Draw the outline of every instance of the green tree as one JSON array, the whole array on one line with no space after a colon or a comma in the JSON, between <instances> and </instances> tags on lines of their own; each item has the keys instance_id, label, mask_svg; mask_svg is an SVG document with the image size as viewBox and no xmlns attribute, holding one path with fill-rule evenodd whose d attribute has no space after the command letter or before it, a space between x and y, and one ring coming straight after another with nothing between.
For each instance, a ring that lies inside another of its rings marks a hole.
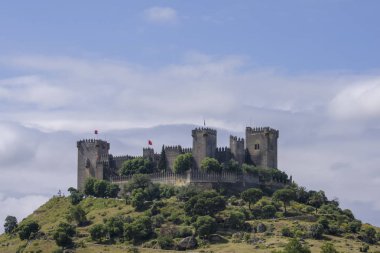
<instances>
[{"instance_id":1,"label":"green tree","mask_svg":"<svg viewBox=\"0 0 380 253\"><path fill-rule=\"evenodd\" d=\"M251 188L246 190L241 193L241 198L245 201L249 203L249 208L251 211L251 205L253 205L262 198L263 194L263 192L259 189L255 188Z\"/></svg>"},{"instance_id":2,"label":"green tree","mask_svg":"<svg viewBox=\"0 0 380 253\"><path fill-rule=\"evenodd\" d=\"M220 196L217 192L213 191L204 191L190 198L185 204L185 210L188 215L202 215L200 216L209 215L213 215L220 211L224 210L226 206L226 202L223 196Z\"/></svg>"},{"instance_id":3,"label":"green tree","mask_svg":"<svg viewBox=\"0 0 380 253\"><path fill-rule=\"evenodd\" d=\"M376 235L376 231L372 226L368 226L361 230L360 234L359 235L359 239L363 241L364 242L371 244L375 244L378 240L377 236Z\"/></svg>"},{"instance_id":4,"label":"green tree","mask_svg":"<svg viewBox=\"0 0 380 253\"><path fill-rule=\"evenodd\" d=\"M23 223L22 223L18 229L18 233L21 240L29 240L33 235L39 231L40 227L38 223L34 221L28 221Z\"/></svg>"},{"instance_id":5,"label":"green tree","mask_svg":"<svg viewBox=\"0 0 380 253\"><path fill-rule=\"evenodd\" d=\"M122 165L120 172L121 175L128 175L141 173L142 174L148 174L153 172L153 167L154 169L153 163L148 159L143 158L141 157L137 157L139 158L134 158L130 160L125 161Z\"/></svg>"},{"instance_id":6,"label":"green tree","mask_svg":"<svg viewBox=\"0 0 380 253\"><path fill-rule=\"evenodd\" d=\"M160 158L158 164L158 170L161 171L166 171L167 169L167 163L165 149L163 145L162 148Z\"/></svg>"},{"instance_id":7,"label":"green tree","mask_svg":"<svg viewBox=\"0 0 380 253\"><path fill-rule=\"evenodd\" d=\"M207 157L203 159L201 163L201 170L204 172L214 172L218 173L221 172L222 168L219 162L214 158Z\"/></svg>"},{"instance_id":8,"label":"green tree","mask_svg":"<svg viewBox=\"0 0 380 253\"><path fill-rule=\"evenodd\" d=\"M108 236L110 239L119 238L123 237L124 230L124 226L125 220L123 217L124 216L114 216L116 217L112 217L106 220L105 225L108 235Z\"/></svg>"},{"instance_id":9,"label":"green tree","mask_svg":"<svg viewBox=\"0 0 380 253\"><path fill-rule=\"evenodd\" d=\"M174 168L173 168L175 173L183 173L190 169L192 167L193 159L192 154L190 153L185 153L187 154L182 154L177 156L174 162Z\"/></svg>"},{"instance_id":10,"label":"green tree","mask_svg":"<svg viewBox=\"0 0 380 253\"><path fill-rule=\"evenodd\" d=\"M310 249L305 245L305 246L302 245L298 239L294 238L289 241L285 247L284 250L280 251L273 251L273 253L311 253Z\"/></svg>"},{"instance_id":11,"label":"green tree","mask_svg":"<svg viewBox=\"0 0 380 253\"><path fill-rule=\"evenodd\" d=\"M108 184L109 183L104 180L96 180L94 184L94 196L97 197L106 197L106 193Z\"/></svg>"},{"instance_id":12,"label":"green tree","mask_svg":"<svg viewBox=\"0 0 380 253\"><path fill-rule=\"evenodd\" d=\"M54 232L53 237L57 245L63 248L69 248L73 246L73 242L72 237L76 234L75 227L67 223L60 223L58 226L57 230Z\"/></svg>"},{"instance_id":13,"label":"green tree","mask_svg":"<svg viewBox=\"0 0 380 253\"><path fill-rule=\"evenodd\" d=\"M140 174L136 174L132 176L132 177L125 186L125 191L130 192L131 192L136 189L144 189L151 185L152 183L148 175Z\"/></svg>"},{"instance_id":14,"label":"green tree","mask_svg":"<svg viewBox=\"0 0 380 253\"><path fill-rule=\"evenodd\" d=\"M77 191L72 191L69 197L70 202L74 205L75 205L79 204L82 200L83 198L83 194Z\"/></svg>"},{"instance_id":15,"label":"green tree","mask_svg":"<svg viewBox=\"0 0 380 253\"><path fill-rule=\"evenodd\" d=\"M88 178L87 178L85 182L84 190L84 194L90 196L94 196L94 185L96 181L96 179L92 177Z\"/></svg>"},{"instance_id":16,"label":"green tree","mask_svg":"<svg viewBox=\"0 0 380 253\"><path fill-rule=\"evenodd\" d=\"M151 238L153 234L152 223L150 217L146 216L143 216L136 219L132 222L130 223L126 223L124 227L124 235L126 240L134 242L134 243L146 240Z\"/></svg>"},{"instance_id":17,"label":"green tree","mask_svg":"<svg viewBox=\"0 0 380 253\"><path fill-rule=\"evenodd\" d=\"M262 209L262 214L263 218L273 218L275 215L277 210L276 210L275 206L271 205L265 205Z\"/></svg>"},{"instance_id":18,"label":"green tree","mask_svg":"<svg viewBox=\"0 0 380 253\"><path fill-rule=\"evenodd\" d=\"M95 224L95 225L91 227L89 231L91 236L91 239L99 243L101 243L107 234L107 230L104 224Z\"/></svg>"},{"instance_id":19,"label":"green tree","mask_svg":"<svg viewBox=\"0 0 380 253\"><path fill-rule=\"evenodd\" d=\"M216 224L217 226L215 219L210 216L206 215L208 216L199 216L196 221L193 225L195 227L196 231L197 234L201 237L207 237L207 236L216 232Z\"/></svg>"},{"instance_id":20,"label":"green tree","mask_svg":"<svg viewBox=\"0 0 380 253\"><path fill-rule=\"evenodd\" d=\"M147 193L142 189L135 189L132 193L130 198L132 207L133 207L137 210L135 211L142 211L146 209L147 208L146 201L147 201L149 197Z\"/></svg>"},{"instance_id":21,"label":"green tree","mask_svg":"<svg viewBox=\"0 0 380 253\"><path fill-rule=\"evenodd\" d=\"M322 239L323 234L324 230L323 226L322 225L317 223L318 224L315 224L311 225L309 230L310 236L314 239Z\"/></svg>"},{"instance_id":22,"label":"green tree","mask_svg":"<svg viewBox=\"0 0 380 253\"><path fill-rule=\"evenodd\" d=\"M326 244L325 242L324 246L323 244L321 248L321 253L339 253L339 251L337 251L332 243L327 242Z\"/></svg>"},{"instance_id":23,"label":"green tree","mask_svg":"<svg viewBox=\"0 0 380 253\"><path fill-rule=\"evenodd\" d=\"M279 189L281 190L277 190L273 195L273 199L276 201L279 201L283 202L284 208L285 215L287 213L286 206L289 205L290 201L294 200L296 196L295 197L295 192L291 189Z\"/></svg>"},{"instance_id":24,"label":"green tree","mask_svg":"<svg viewBox=\"0 0 380 253\"><path fill-rule=\"evenodd\" d=\"M4 227L4 229L5 233L10 234L14 232L17 227L17 218L14 216L10 216L8 215L5 220Z\"/></svg>"},{"instance_id":25,"label":"green tree","mask_svg":"<svg viewBox=\"0 0 380 253\"><path fill-rule=\"evenodd\" d=\"M245 214L239 211L230 211L229 213L228 211L228 216L225 222L227 226L228 227L234 229L242 229L245 221Z\"/></svg>"},{"instance_id":26,"label":"green tree","mask_svg":"<svg viewBox=\"0 0 380 253\"><path fill-rule=\"evenodd\" d=\"M119 192L120 192L120 187L117 185L116 184L108 183L107 185L106 192L106 196L111 198L115 198L117 197Z\"/></svg>"},{"instance_id":27,"label":"green tree","mask_svg":"<svg viewBox=\"0 0 380 253\"><path fill-rule=\"evenodd\" d=\"M86 224L87 224L88 221L87 220L85 211L79 206L74 206L69 209L69 213L67 218L69 222L75 222L78 226L82 226Z\"/></svg>"},{"instance_id":28,"label":"green tree","mask_svg":"<svg viewBox=\"0 0 380 253\"><path fill-rule=\"evenodd\" d=\"M241 169L238 162L236 160L232 159L228 160L230 161L224 163L223 166L223 170L230 172L240 172L241 170Z\"/></svg>"},{"instance_id":29,"label":"green tree","mask_svg":"<svg viewBox=\"0 0 380 253\"><path fill-rule=\"evenodd\" d=\"M324 192L323 191L319 191L317 192L312 192L312 194L310 195L308 203L312 206L316 208L316 213L318 212L318 208L319 208L324 204L327 202L327 197L326 197Z\"/></svg>"}]
</instances>

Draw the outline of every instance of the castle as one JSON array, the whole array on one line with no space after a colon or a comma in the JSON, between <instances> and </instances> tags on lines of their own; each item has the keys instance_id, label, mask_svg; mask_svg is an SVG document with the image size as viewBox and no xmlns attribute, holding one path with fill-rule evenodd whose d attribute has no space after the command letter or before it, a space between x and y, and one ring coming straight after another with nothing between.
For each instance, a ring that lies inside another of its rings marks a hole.
<instances>
[{"instance_id":1,"label":"castle","mask_svg":"<svg viewBox=\"0 0 380 253\"><path fill-rule=\"evenodd\" d=\"M193 144L191 148L183 148L180 146L164 146L164 152L167 168L166 172L161 172L150 175L152 180L157 182L175 184L185 184L194 183L211 184L219 182L252 185L259 184L258 179L247 175L243 176L236 173L202 173L200 170L201 163L204 158L208 157L217 159L221 163L225 163L233 159L241 165L247 163L266 168L277 168L277 142L279 135L279 131L268 127L257 127L259 128L246 127L245 134L245 139L234 136L230 136L230 143L229 147L217 147L217 130L209 128L197 128L192 131ZM125 183L130 178L120 176L119 171L125 161L132 159L137 157L127 155L123 156L114 156L109 153L110 145L107 141L96 139L85 140L81 140L77 142L78 154L78 189L83 189L86 178L91 177L107 180L119 184ZM177 156L186 153L191 153L194 161L193 166L190 171L185 174L179 174L173 173L174 162ZM143 149L142 157L150 160L157 165L161 155L154 152L153 148L148 147Z\"/></svg>"}]
</instances>

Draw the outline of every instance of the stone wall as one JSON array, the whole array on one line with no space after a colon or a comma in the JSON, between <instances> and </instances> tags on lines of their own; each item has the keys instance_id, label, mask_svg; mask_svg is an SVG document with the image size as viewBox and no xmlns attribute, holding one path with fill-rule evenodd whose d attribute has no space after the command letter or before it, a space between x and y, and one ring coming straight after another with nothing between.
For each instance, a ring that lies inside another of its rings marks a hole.
<instances>
[{"instance_id":1,"label":"stone wall","mask_svg":"<svg viewBox=\"0 0 380 253\"><path fill-rule=\"evenodd\" d=\"M193 145L192 152L194 160L194 169L199 169L201 164L202 160L207 157L215 158L215 156L217 145L217 131L213 129L207 128L197 128L193 130L192 129Z\"/></svg>"}]
</instances>

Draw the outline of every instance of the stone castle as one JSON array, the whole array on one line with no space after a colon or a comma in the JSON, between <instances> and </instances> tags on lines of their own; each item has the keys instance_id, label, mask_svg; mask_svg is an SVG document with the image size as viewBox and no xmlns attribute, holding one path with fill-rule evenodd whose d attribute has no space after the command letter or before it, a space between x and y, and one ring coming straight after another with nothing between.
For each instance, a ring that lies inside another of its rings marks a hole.
<instances>
[{"instance_id":1,"label":"stone castle","mask_svg":"<svg viewBox=\"0 0 380 253\"><path fill-rule=\"evenodd\" d=\"M184 148L180 146L164 146L167 169L165 172L155 173L150 175L152 180L157 182L173 184L208 183L231 183L249 185L258 184L258 178L254 178L247 175L239 175L236 173L203 173L199 170L202 160L207 157L213 158L217 159L220 163L228 162L232 159L236 160L241 166L244 163L250 163L256 166L271 168L277 168L277 142L280 132L269 127L257 127L259 128L246 127L245 135L245 139L234 136L230 136L230 143L229 147L217 147L217 130L209 128L197 128L192 131L193 144L191 148ZM107 180L120 184L124 183L131 178L119 176L119 171L125 161L132 159L137 157L128 155L122 156L114 156L109 153L110 145L107 141L96 139L86 139L77 142L78 154L78 189L83 189L86 178L91 177ZM173 173L174 162L177 156L186 153L191 153L194 161L193 166L189 172L182 175ZM161 155L154 152L153 148L148 147L143 149L143 153L141 157L149 159L157 165Z\"/></svg>"}]
</instances>

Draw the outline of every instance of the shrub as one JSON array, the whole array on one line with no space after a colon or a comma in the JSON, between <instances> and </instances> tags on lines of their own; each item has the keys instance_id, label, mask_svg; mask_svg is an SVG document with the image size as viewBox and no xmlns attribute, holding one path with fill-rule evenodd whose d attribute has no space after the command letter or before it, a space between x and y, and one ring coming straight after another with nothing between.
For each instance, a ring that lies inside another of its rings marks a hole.
<instances>
[{"instance_id":1,"label":"shrub","mask_svg":"<svg viewBox=\"0 0 380 253\"><path fill-rule=\"evenodd\" d=\"M333 244L331 243L325 243L321 248L321 253L339 253L335 248Z\"/></svg>"},{"instance_id":2,"label":"shrub","mask_svg":"<svg viewBox=\"0 0 380 253\"><path fill-rule=\"evenodd\" d=\"M272 205L265 205L262 209L262 214L261 214L263 218L271 218L275 217L276 211L277 211L275 207Z\"/></svg>"},{"instance_id":3,"label":"shrub","mask_svg":"<svg viewBox=\"0 0 380 253\"><path fill-rule=\"evenodd\" d=\"M82 226L86 225L88 221L87 220L85 211L79 206L74 206L69 209L69 213L67 218L69 222L70 222L74 221L78 226Z\"/></svg>"},{"instance_id":4,"label":"shrub","mask_svg":"<svg viewBox=\"0 0 380 253\"><path fill-rule=\"evenodd\" d=\"M322 225L320 224L314 224L310 226L309 232L311 237L315 239L322 239L323 232L324 230Z\"/></svg>"},{"instance_id":5,"label":"shrub","mask_svg":"<svg viewBox=\"0 0 380 253\"><path fill-rule=\"evenodd\" d=\"M204 172L217 172L215 173L221 172L222 168L219 162L214 158L207 157L203 159L201 163L201 170Z\"/></svg>"},{"instance_id":6,"label":"shrub","mask_svg":"<svg viewBox=\"0 0 380 253\"><path fill-rule=\"evenodd\" d=\"M242 212L238 211L230 211L226 220L226 223L227 227L234 229L238 229L242 228L245 221L245 216Z\"/></svg>"},{"instance_id":7,"label":"shrub","mask_svg":"<svg viewBox=\"0 0 380 253\"><path fill-rule=\"evenodd\" d=\"M149 198L148 194L143 190L141 189L137 189L133 191L131 196L130 198L131 204L136 210L137 211L141 211L146 209L147 207L146 202Z\"/></svg>"},{"instance_id":8,"label":"shrub","mask_svg":"<svg viewBox=\"0 0 380 253\"><path fill-rule=\"evenodd\" d=\"M209 216L199 216L194 224L193 224L196 230L196 233L201 237L206 237L211 234L216 232L216 223L215 219Z\"/></svg>"},{"instance_id":9,"label":"shrub","mask_svg":"<svg viewBox=\"0 0 380 253\"><path fill-rule=\"evenodd\" d=\"M192 215L213 215L218 212L224 210L226 205L224 198L214 191L204 191L190 198L185 204L185 210L187 214Z\"/></svg>"},{"instance_id":10,"label":"shrub","mask_svg":"<svg viewBox=\"0 0 380 253\"><path fill-rule=\"evenodd\" d=\"M28 221L23 223L22 223L18 229L18 233L21 240L28 240L32 238L33 234L37 233L39 231L40 227L38 223L34 221Z\"/></svg>"},{"instance_id":11,"label":"shrub","mask_svg":"<svg viewBox=\"0 0 380 253\"><path fill-rule=\"evenodd\" d=\"M134 243L146 240L150 238L153 234L152 223L150 217L146 216L143 216L138 218L132 222L124 225L124 236L126 240L134 242Z\"/></svg>"},{"instance_id":12,"label":"shrub","mask_svg":"<svg viewBox=\"0 0 380 253\"><path fill-rule=\"evenodd\" d=\"M157 241L161 249L163 249L168 250L173 248L174 246L174 242L172 238L167 236L161 236L159 237L158 237Z\"/></svg>"},{"instance_id":13,"label":"shrub","mask_svg":"<svg viewBox=\"0 0 380 253\"><path fill-rule=\"evenodd\" d=\"M124 224L125 220L123 217L124 216L114 216L116 217L112 217L105 222L105 226L108 236L110 239L119 238L123 237L124 228Z\"/></svg>"},{"instance_id":14,"label":"shrub","mask_svg":"<svg viewBox=\"0 0 380 253\"><path fill-rule=\"evenodd\" d=\"M357 220L355 220L353 221L348 223L348 226L349 232L356 233L358 233L361 229L362 224L361 221Z\"/></svg>"},{"instance_id":15,"label":"shrub","mask_svg":"<svg viewBox=\"0 0 380 253\"><path fill-rule=\"evenodd\" d=\"M370 244L374 244L376 243L378 239L376 235L376 230L371 226L365 228L360 232L359 239L362 240L362 241Z\"/></svg>"},{"instance_id":16,"label":"shrub","mask_svg":"<svg viewBox=\"0 0 380 253\"><path fill-rule=\"evenodd\" d=\"M178 200L183 201L187 201L192 197L198 194L200 191L199 189L193 186L189 185L190 186L184 186L179 188L176 196Z\"/></svg>"},{"instance_id":17,"label":"shrub","mask_svg":"<svg viewBox=\"0 0 380 253\"><path fill-rule=\"evenodd\" d=\"M53 237L53 238L58 246L65 248L68 248L73 246L73 242L72 237L76 234L75 227L67 223L60 223L58 226L57 230L54 232Z\"/></svg>"},{"instance_id":18,"label":"shrub","mask_svg":"<svg viewBox=\"0 0 380 253\"><path fill-rule=\"evenodd\" d=\"M107 234L107 230L104 224L97 224L93 226L92 226L89 231L91 236L91 239L100 243L104 239Z\"/></svg>"},{"instance_id":19,"label":"shrub","mask_svg":"<svg viewBox=\"0 0 380 253\"><path fill-rule=\"evenodd\" d=\"M154 168L153 164L150 160L140 157L125 161L122 165L120 172L121 175L141 174L145 174L152 173Z\"/></svg>"},{"instance_id":20,"label":"shrub","mask_svg":"<svg viewBox=\"0 0 380 253\"><path fill-rule=\"evenodd\" d=\"M281 230L281 232L282 236L289 237L293 237L294 235L290 228L288 227L283 227Z\"/></svg>"},{"instance_id":21,"label":"shrub","mask_svg":"<svg viewBox=\"0 0 380 253\"><path fill-rule=\"evenodd\" d=\"M163 184L159 186L160 190L160 197L163 198L169 198L176 195L176 189L175 187L170 185Z\"/></svg>"},{"instance_id":22,"label":"shrub","mask_svg":"<svg viewBox=\"0 0 380 253\"><path fill-rule=\"evenodd\" d=\"M284 250L280 251L273 251L273 253L311 253L310 249L305 245L305 246L302 245L298 239L294 238L295 239L291 239L285 247Z\"/></svg>"},{"instance_id":23,"label":"shrub","mask_svg":"<svg viewBox=\"0 0 380 253\"><path fill-rule=\"evenodd\" d=\"M192 167L193 159L192 154L190 153L185 153L187 154L182 154L177 156L174 162L174 167L173 169L175 173L181 173L185 172L191 168Z\"/></svg>"}]
</instances>

